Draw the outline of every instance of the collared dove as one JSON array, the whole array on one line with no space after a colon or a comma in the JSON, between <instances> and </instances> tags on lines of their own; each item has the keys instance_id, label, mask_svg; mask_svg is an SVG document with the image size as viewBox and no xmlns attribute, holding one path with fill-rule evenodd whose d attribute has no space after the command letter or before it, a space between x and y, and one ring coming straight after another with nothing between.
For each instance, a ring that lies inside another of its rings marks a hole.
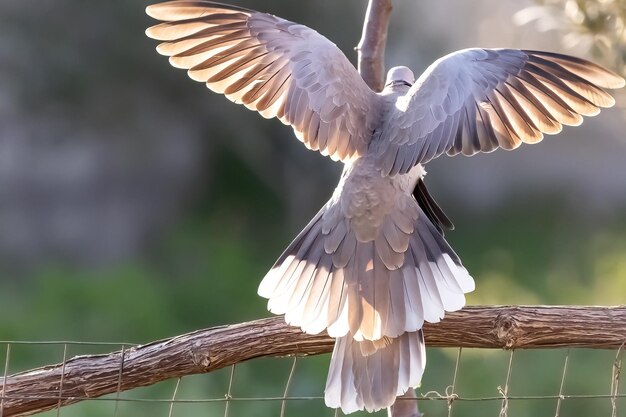
<instances>
[{"instance_id":1,"label":"collared dove","mask_svg":"<svg viewBox=\"0 0 626 417\"><path fill-rule=\"evenodd\" d=\"M611 107L615 100L604 90L623 87L624 78L586 60L554 53L509 49L465 49L436 60L416 81L408 67L391 68L383 91L377 94L366 85L348 59L332 42L312 29L269 14L209 1L181 0L148 6L147 14L163 22L146 30L148 36L163 42L157 48L175 67L187 69L191 78L268 118L276 117L293 128L296 137L308 147L346 165L334 194L279 258L260 284L258 294L269 299L268 309L275 314L285 314L285 321L310 333L326 332L336 339L325 391L326 404L348 413L362 409L373 411L390 406L397 396L420 383L425 364L423 322L438 322L446 312L463 308L466 294L474 289L474 282L440 231L452 225L427 192L423 184L424 164L444 153L469 155L501 149L515 149L522 143L537 143L547 134L557 134L564 125L579 125L583 116L597 115L600 107Z\"/></svg>"}]
</instances>

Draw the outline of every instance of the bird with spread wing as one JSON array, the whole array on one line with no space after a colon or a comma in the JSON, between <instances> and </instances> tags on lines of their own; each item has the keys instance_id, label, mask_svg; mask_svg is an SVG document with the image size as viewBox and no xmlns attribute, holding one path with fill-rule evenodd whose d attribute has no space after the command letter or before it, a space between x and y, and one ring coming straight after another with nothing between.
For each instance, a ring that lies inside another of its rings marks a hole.
<instances>
[{"instance_id":1,"label":"bird with spread wing","mask_svg":"<svg viewBox=\"0 0 626 417\"><path fill-rule=\"evenodd\" d=\"M267 299L270 312L285 315L286 322L312 334L325 331L336 340L325 390L326 405L348 412L365 409L371 412L391 405L397 396L420 383L426 360L422 327L424 322L439 322L446 312L463 308L466 294L474 289L474 281L443 236L442 230L453 226L428 193L423 182L425 163L441 155L470 155L502 148L510 151L525 143L541 142L544 134L558 134L564 125L580 125L583 116L592 116L615 101L605 90L624 87L622 77L589 61L555 53L510 49L467 49L449 54L434 62L416 81L410 69L396 66L389 71L383 92L371 91L344 54L328 39L308 27L268 14L234 6L199 0L178 0L149 6L146 13L163 22L146 30L148 36L162 42L156 49L175 67L186 69L191 78L207 84L208 88L269 118L275 117L293 128L296 136L305 146L344 163L345 168L331 198L287 248L259 285L259 294Z\"/></svg>"}]
</instances>

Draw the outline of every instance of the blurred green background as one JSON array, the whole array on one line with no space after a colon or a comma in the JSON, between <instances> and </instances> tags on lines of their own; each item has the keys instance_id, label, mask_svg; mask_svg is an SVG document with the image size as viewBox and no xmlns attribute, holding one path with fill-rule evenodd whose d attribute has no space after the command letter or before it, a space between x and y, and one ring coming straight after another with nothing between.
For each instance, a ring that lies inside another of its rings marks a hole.
<instances>
[{"instance_id":1,"label":"blurred green background","mask_svg":"<svg viewBox=\"0 0 626 417\"><path fill-rule=\"evenodd\" d=\"M143 13L148 1L2 0L0 12L0 340L68 340L143 343L193 330L267 316L265 302L256 295L256 286L277 256L331 194L342 167L304 148L279 121L268 121L211 93L168 65L143 32L153 22ZM624 304L626 300L626 153L624 92L617 94L618 106L535 146L469 158L441 158L428 165L427 185L458 227L446 236L477 281L477 290L468 296L468 304ZM551 50L587 57L624 73L626 1L425 0L417 2L395 1L387 49L386 66L409 65L418 73L439 56L457 49L476 46ZM311 26L334 41L354 63L366 0L250 1L236 2ZM566 351L516 352L510 395L557 395ZM498 396L497 386L504 386L509 352L464 351L456 391L462 396ZM572 351L565 392L608 395L614 352ZM291 364L290 359L266 359L239 366L235 373L234 396L281 396ZM322 396L328 356L300 360L291 394L306 396ZM182 380L178 398L220 398L226 393L230 369ZM443 391L451 382L457 351L431 349L422 392ZM62 360L63 346L14 346L8 373ZM610 415L610 399L564 401L562 416ZM518 400L510 403L509 415L555 415L556 400ZM120 403L117 416L168 415L167 403ZM229 415L280 415L280 402L233 403ZM63 409L61 415L111 416L115 412L112 402L96 401ZM501 401L454 404L453 415L469 416L498 415ZM224 403L176 404L173 415L224 415ZM286 415L334 415L318 400L289 403ZM169 398L176 380L121 396ZM430 416L448 415L446 401L428 401L421 408ZM69 355L110 351L111 347L70 347Z\"/></svg>"}]
</instances>

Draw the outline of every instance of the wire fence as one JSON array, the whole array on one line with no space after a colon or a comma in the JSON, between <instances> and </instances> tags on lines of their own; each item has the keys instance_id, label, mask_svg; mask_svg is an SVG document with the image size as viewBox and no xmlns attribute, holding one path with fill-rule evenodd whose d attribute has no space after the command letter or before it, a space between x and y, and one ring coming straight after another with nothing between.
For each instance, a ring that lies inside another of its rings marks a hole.
<instances>
[{"instance_id":1,"label":"wire fence","mask_svg":"<svg viewBox=\"0 0 626 417\"><path fill-rule=\"evenodd\" d=\"M216 416L233 417L255 415L284 417L289 416L332 416L343 415L339 411L327 409L324 404L323 391L329 356L255 359L202 375L186 376L123 392L121 379L133 377L125 374L124 363L125 351L138 345L131 343L103 343L68 341L0 341L4 351L3 383L11 375L54 361L60 361L62 368L60 384L44 394L14 396L0 391L0 416L11 416L4 406L10 401L55 400L58 406L40 414L44 416L77 416L81 415L121 417L126 416ZM529 416L618 416L626 411L626 394L620 385L624 345L613 350L575 349L504 350L457 348L432 348L428 350L429 363L416 399L403 401L418 401L420 410L428 416L497 416L502 417ZM116 349L121 350L116 393L92 399L87 391L81 396L63 394L63 381L66 363L72 356L104 353ZM62 407L67 400L78 404ZM33 364L33 357L42 362ZM374 415L386 415L385 410Z\"/></svg>"}]
</instances>

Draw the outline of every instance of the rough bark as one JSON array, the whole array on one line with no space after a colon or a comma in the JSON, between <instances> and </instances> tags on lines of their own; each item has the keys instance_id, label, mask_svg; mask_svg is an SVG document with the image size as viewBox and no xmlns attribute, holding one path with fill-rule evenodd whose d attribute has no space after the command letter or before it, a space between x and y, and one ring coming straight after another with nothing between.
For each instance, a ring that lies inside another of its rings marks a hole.
<instances>
[{"instance_id":1,"label":"rough bark","mask_svg":"<svg viewBox=\"0 0 626 417\"><path fill-rule=\"evenodd\" d=\"M67 405L86 399L153 384L167 379L208 372L255 358L269 356L314 355L332 351L333 340L324 334L316 335L303 334L299 329L286 325L282 316L233 325L201 330L141 346L131 347L104 355L74 357L63 364L52 365L9 376L0 386L4 417L26 415L55 408L58 404ZM445 319L437 324L425 324L425 340L429 347L503 348L507 349L575 347L617 349L626 339L626 306L614 307L469 307L457 312L447 314Z\"/></svg>"},{"instance_id":2,"label":"rough bark","mask_svg":"<svg viewBox=\"0 0 626 417\"><path fill-rule=\"evenodd\" d=\"M358 71L367 84L375 91L382 91L384 84L384 55L386 43L389 20L392 9L391 0L370 0L367 8L361 40L356 48L358 52Z\"/></svg>"}]
</instances>

